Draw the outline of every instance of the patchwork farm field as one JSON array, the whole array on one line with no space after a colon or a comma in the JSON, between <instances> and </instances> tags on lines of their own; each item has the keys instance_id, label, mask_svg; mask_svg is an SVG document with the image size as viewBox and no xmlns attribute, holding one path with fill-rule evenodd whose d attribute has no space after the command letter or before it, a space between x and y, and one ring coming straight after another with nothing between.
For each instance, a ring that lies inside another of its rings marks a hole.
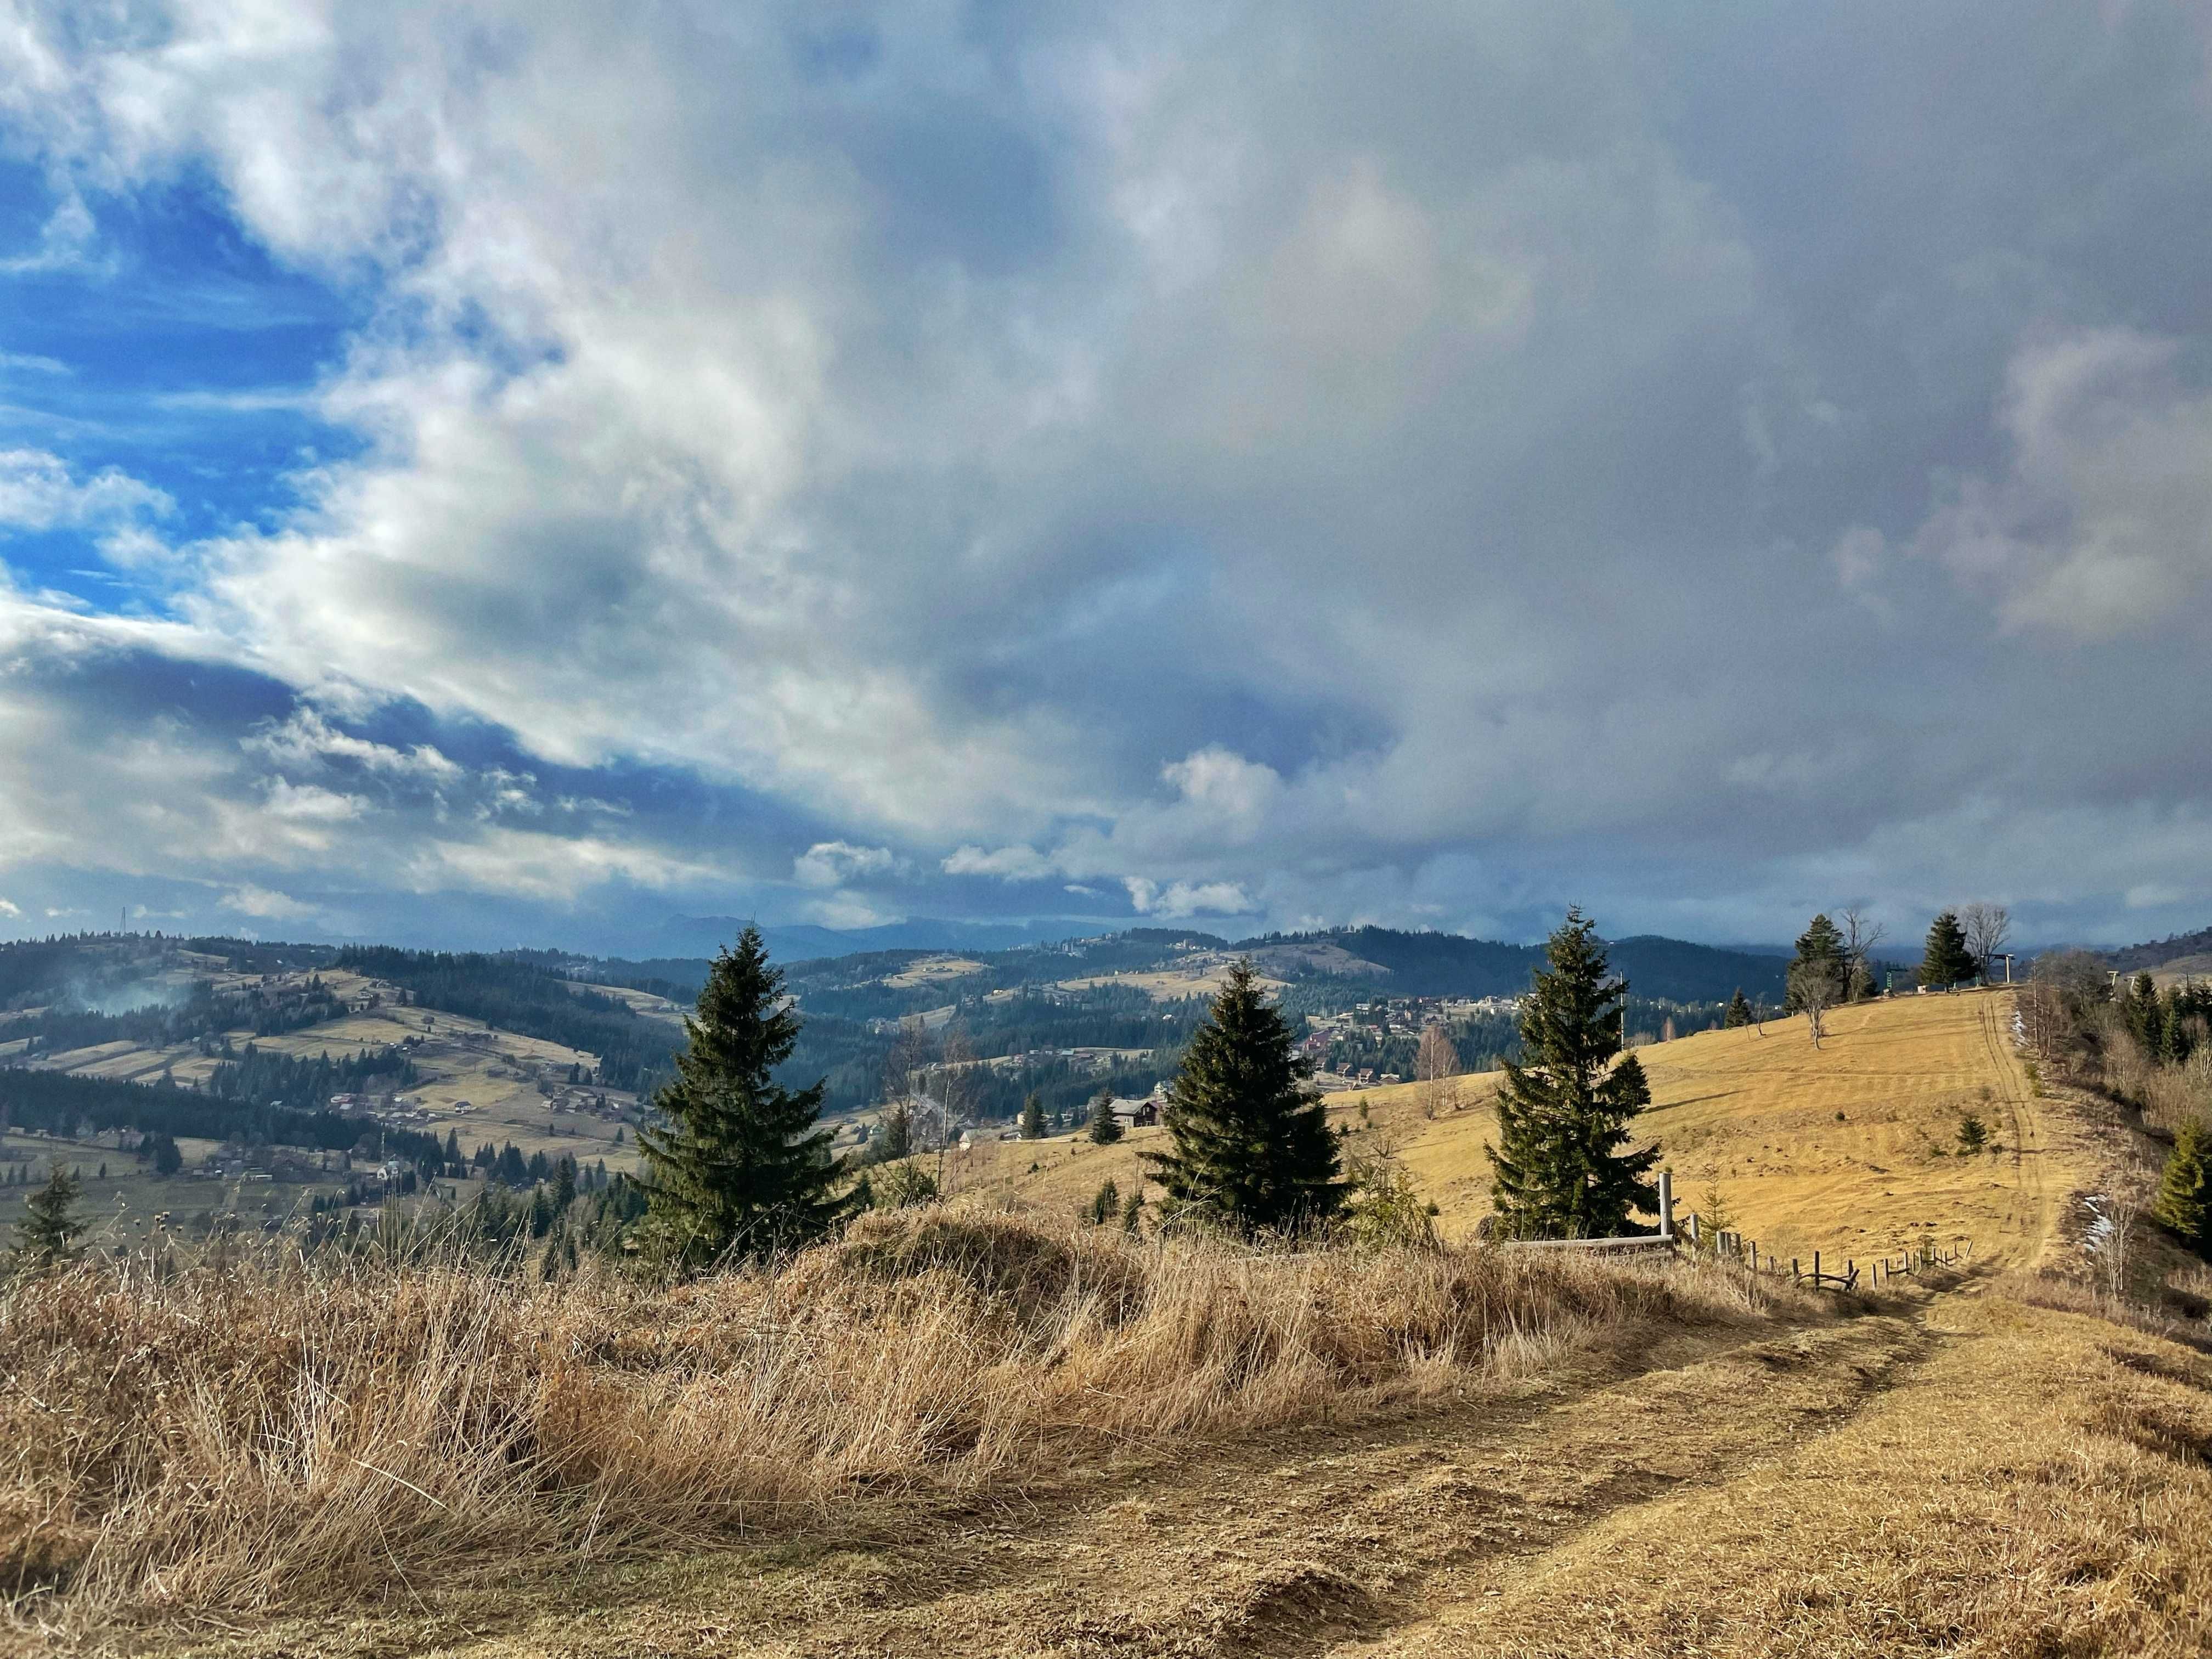
<instances>
[{"instance_id":1,"label":"patchwork farm field","mask_svg":"<svg viewBox=\"0 0 2212 1659\"><path fill-rule=\"evenodd\" d=\"M326 1054L336 1059L406 1042L418 1079L404 1091L409 1103L406 1127L459 1135L465 1148L512 1141L524 1155L571 1156L581 1163L606 1162L611 1171L634 1167L629 1122L637 1110L635 1096L617 1089L571 1086L571 1076L589 1077L598 1061L595 1055L555 1042L495 1029L481 1019L400 1003L389 985L341 969L319 972L323 985L355 1011L294 1031L259 1036L243 1028L228 1034L234 1048L308 1060ZM206 1083L222 1060L186 1042L163 1047L129 1042L112 1042L42 1055L36 1069L149 1085L167 1077L185 1086ZM620 988L579 987L617 998L677 1034L681 1013L663 998ZM203 976L218 989L228 989L254 976L215 973ZM304 984L307 974L278 977ZM327 1102L292 1103L313 1109Z\"/></svg>"}]
</instances>

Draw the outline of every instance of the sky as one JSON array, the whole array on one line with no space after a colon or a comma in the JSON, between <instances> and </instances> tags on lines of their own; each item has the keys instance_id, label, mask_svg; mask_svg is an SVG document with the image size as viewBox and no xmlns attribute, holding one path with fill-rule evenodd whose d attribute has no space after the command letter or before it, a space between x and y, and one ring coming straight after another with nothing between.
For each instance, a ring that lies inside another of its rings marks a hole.
<instances>
[{"instance_id":1,"label":"sky","mask_svg":"<svg viewBox=\"0 0 2212 1659\"><path fill-rule=\"evenodd\" d=\"M2123 943L2212 923L2212 13L2185 3L1484 4L950 3L343 5L264 0L0 1L0 936L112 927L646 951L684 915L856 927L915 916L1256 932L1369 922L1528 939L1579 902L1608 934L1786 940L1815 909L1862 906L1908 941L1946 904L2005 903L2023 942Z\"/></svg>"}]
</instances>

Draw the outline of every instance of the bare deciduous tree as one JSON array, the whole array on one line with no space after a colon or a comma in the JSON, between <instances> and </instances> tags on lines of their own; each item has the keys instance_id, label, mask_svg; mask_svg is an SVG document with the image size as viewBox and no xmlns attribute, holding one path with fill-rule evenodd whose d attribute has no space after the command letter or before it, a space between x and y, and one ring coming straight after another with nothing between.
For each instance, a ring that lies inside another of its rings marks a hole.
<instances>
[{"instance_id":1,"label":"bare deciduous tree","mask_svg":"<svg viewBox=\"0 0 2212 1659\"><path fill-rule=\"evenodd\" d=\"M1823 1039L1825 1012L1842 999L1844 987L1841 965L1832 959L1818 958L1794 963L1789 970L1787 984L1792 1001L1808 1015L1810 1037L1814 1047L1819 1048Z\"/></svg>"},{"instance_id":2,"label":"bare deciduous tree","mask_svg":"<svg viewBox=\"0 0 2212 1659\"><path fill-rule=\"evenodd\" d=\"M1445 1027L1440 1023L1432 1023L1424 1027L1415 1060L1414 1074L1417 1080L1427 1083L1440 1083L1461 1074L1462 1066L1459 1054ZM1444 1091L1432 1091L1428 1103L1428 1115L1434 1116L1435 1097Z\"/></svg>"},{"instance_id":3,"label":"bare deciduous tree","mask_svg":"<svg viewBox=\"0 0 2212 1659\"><path fill-rule=\"evenodd\" d=\"M946 1150L958 1136L963 1126L973 1121L981 1091L976 1073L980 1062L964 1025L956 1020L946 1026L940 1042L938 1063L930 1074L930 1090L937 1116L939 1185L945 1191L944 1167Z\"/></svg>"},{"instance_id":4,"label":"bare deciduous tree","mask_svg":"<svg viewBox=\"0 0 2212 1659\"><path fill-rule=\"evenodd\" d=\"M1846 1000L1857 1000L1869 994L1873 987L1872 953L1886 933L1883 926L1856 908L1846 908L1841 913L1845 981L1843 993Z\"/></svg>"},{"instance_id":5,"label":"bare deciduous tree","mask_svg":"<svg viewBox=\"0 0 2212 1659\"><path fill-rule=\"evenodd\" d=\"M1993 961L2002 951L2009 937L2009 915L2005 907L1978 902L1963 905L1957 915L1969 953L1974 957L1983 978L1989 979Z\"/></svg>"}]
</instances>

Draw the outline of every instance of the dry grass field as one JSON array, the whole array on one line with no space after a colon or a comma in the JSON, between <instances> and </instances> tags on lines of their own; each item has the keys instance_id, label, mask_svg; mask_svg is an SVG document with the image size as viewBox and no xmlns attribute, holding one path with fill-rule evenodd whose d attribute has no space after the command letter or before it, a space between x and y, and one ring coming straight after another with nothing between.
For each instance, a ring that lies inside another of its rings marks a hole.
<instances>
[{"instance_id":1,"label":"dry grass field","mask_svg":"<svg viewBox=\"0 0 2212 1659\"><path fill-rule=\"evenodd\" d=\"M592 1276L558 1284L366 1267L319 1278L273 1262L154 1282L78 1278L0 1305L0 1540L71 1574L65 1595L14 1602L7 1628L25 1650L276 1656L912 1656L912 1659L1209 1659L1280 1654L1345 1659L1716 1659L2199 1655L2212 1648L2212 1346L2201 1329L2113 1316L2092 1294L2022 1271L2059 1240L2072 1196L2142 1154L2118 1122L2032 1086L2007 1040L2007 1000L1961 995L1848 1011L1816 1054L1796 1021L1647 1048L1659 1133L1692 1200L1706 1160L1747 1231L1846 1250L1904 1234L1975 1239L1975 1261L1852 1297L1799 1291L1721 1262L1611 1264L1459 1245L1433 1254L1263 1253L1074 1225L1073 1211L1109 1175L1126 1188L1155 1130L1121 1143L993 1143L949 1158L952 1205L878 1218L784 1269L666 1291ZM1482 1210L1489 1079L1468 1079L1449 1103L1407 1087L1331 1103L1370 1146L1391 1142L1462 1235ZM1953 1149L1963 1109L1992 1122L2001 1150L1962 1160Z\"/></svg>"},{"instance_id":2,"label":"dry grass field","mask_svg":"<svg viewBox=\"0 0 2212 1659\"><path fill-rule=\"evenodd\" d=\"M2011 1042L2009 1000L1995 994L1904 998L1832 1013L1822 1047L1812 1048L1802 1017L1742 1030L1703 1033L1636 1051L1650 1079L1654 1103L1638 1127L1664 1147L1680 1207L1705 1208L1716 1182L1736 1228L1779 1255L1875 1255L1920 1239L1971 1243L1979 1255L2029 1261L2052 1226L2057 1197L2080 1179L2090 1156L2086 1131L2036 1096ZM1356 1146L1393 1151L1438 1210L1446 1234L1466 1237L1487 1209L1491 1173L1482 1147L1497 1134L1492 1102L1497 1074L1330 1095L1330 1121L1354 1129ZM1164 1144L1164 1131L1152 1127L1101 1148L1079 1134L1036 1143L986 1142L954 1158L950 1173L953 1190L1009 1192L1048 1210L1074 1214L1109 1177L1124 1194L1142 1174L1141 1151ZM1959 1125L1969 1110L1990 1126L1992 1148L1976 1158L1960 1155Z\"/></svg>"},{"instance_id":3,"label":"dry grass field","mask_svg":"<svg viewBox=\"0 0 2212 1659\"><path fill-rule=\"evenodd\" d=\"M884 976L881 983L895 988L911 988L927 984L955 981L985 971L984 964L971 959L951 955L921 959L908 965L896 974Z\"/></svg>"},{"instance_id":4,"label":"dry grass field","mask_svg":"<svg viewBox=\"0 0 2212 1659\"><path fill-rule=\"evenodd\" d=\"M904 1502L978 1501L1093 1467L1121 1450L1489 1395L1558 1368L1692 1332L1741 1334L1808 1306L1789 1289L1674 1263L1630 1268L1497 1252L1275 1256L1198 1239L1146 1246L1109 1233L937 1209L872 1218L787 1266L664 1290L601 1273L552 1283L455 1266L307 1261L277 1249L184 1266L101 1261L0 1292L0 1582L16 1590L60 1578L67 1594L19 1601L17 1630L176 1650L192 1620L401 1595L463 1581L494 1589L556 1565L574 1572L653 1550L899 1523Z\"/></svg>"}]
</instances>

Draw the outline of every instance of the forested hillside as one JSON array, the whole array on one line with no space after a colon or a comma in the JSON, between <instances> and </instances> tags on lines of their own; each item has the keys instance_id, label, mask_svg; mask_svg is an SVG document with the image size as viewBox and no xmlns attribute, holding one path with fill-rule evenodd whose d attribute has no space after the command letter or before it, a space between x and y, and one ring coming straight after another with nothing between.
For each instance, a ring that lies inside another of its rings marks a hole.
<instances>
[{"instance_id":1,"label":"forested hillside","mask_svg":"<svg viewBox=\"0 0 2212 1659\"><path fill-rule=\"evenodd\" d=\"M627 1003L581 987L523 956L418 952L377 946L349 948L339 954L339 965L400 988L419 1006L482 1020L492 1027L563 1044L599 1057L599 1082L623 1090L648 1089L665 1071L678 1037L666 1024L643 1019Z\"/></svg>"}]
</instances>

